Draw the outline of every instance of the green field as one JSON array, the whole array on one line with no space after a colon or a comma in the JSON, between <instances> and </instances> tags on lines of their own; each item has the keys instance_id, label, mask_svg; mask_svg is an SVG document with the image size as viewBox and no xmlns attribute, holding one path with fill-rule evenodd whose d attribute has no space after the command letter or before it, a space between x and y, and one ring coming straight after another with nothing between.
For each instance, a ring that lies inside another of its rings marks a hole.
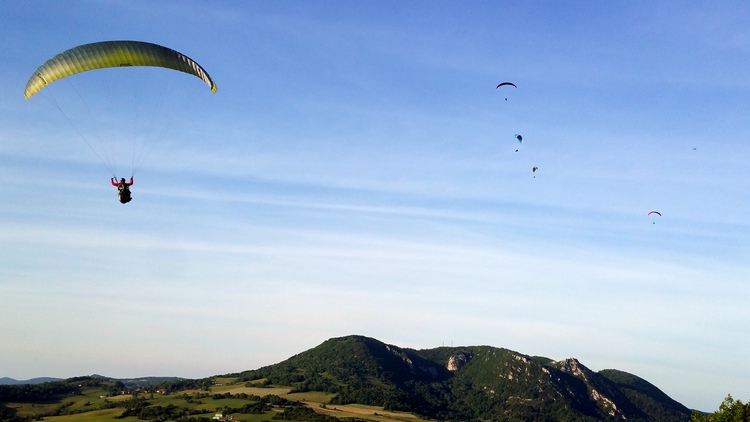
<instances>
[{"instance_id":1,"label":"green field","mask_svg":"<svg viewBox=\"0 0 750 422\"><path fill-rule=\"evenodd\" d=\"M240 409L249 404L258 403L257 397L277 396L290 401L299 402L319 413L339 418L356 418L377 421L414 421L416 417L408 413L386 412L382 408L357 405L326 405L334 395L321 392L290 393L291 389L287 387L277 387L265 388L246 386L244 382L237 382L236 378L214 378L214 384L207 390L186 390L171 394L162 394L158 392L142 392L138 394L122 394L111 396L104 387L82 387L78 394L66 396L59 401L47 403L4 403L7 407L15 410L18 417L44 417L40 420L61 422L74 421L90 422L109 421L137 421L142 420L135 416L120 417L128 404L138 403L134 397L145 401L148 408L170 408L191 413L188 417L211 419L217 413L232 416L233 421L258 422L271 419L276 413L283 411L283 407L275 406L261 414L246 414L235 412L227 412L227 409Z\"/></svg>"}]
</instances>

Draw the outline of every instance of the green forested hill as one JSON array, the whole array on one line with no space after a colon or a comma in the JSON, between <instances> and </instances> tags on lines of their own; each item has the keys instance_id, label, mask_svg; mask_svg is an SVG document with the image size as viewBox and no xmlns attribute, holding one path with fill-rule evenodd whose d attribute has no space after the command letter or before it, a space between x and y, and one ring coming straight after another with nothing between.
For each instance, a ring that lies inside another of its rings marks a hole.
<instances>
[{"instance_id":1,"label":"green forested hill","mask_svg":"<svg viewBox=\"0 0 750 422\"><path fill-rule=\"evenodd\" d=\"M98 376L80 377L57 382L23 386L0 386L0 421L57 420L61 421L150 420L187 422L210 421L214 412L232 414L234 421L296 420L413 420L420 419L467 421L690 421L690 410L670 398L656 387L635 375L612 369L594 372L573 358L559 361L525 355L511 350L489 346L445 347L423 350L402 348L362 336L347 336L330 340L279 363L254 370L197 380L175 379L142 379L155 384L147 387Z\"/></svg>"},{"instance_id":2,"label":"green forested hill","mask_svg":"<svg viewBox=\"0 0 750 422\"><path fill-rule=\"evenodd\" d=\"M246 381L264 379L266 383L291 386L298 391L325 391L337 394L331 402L340 404L357 403L413 412L423 416L441 420L623 420L685 421L690 419L690 410L671 399L650 383L631 374L614 370L593 372L573 358L557 362L545 358L527 356L510 350L487 346L459 347L443 347L426 350L404 349L362 336L349 336L331 339L316 347L277 364L239 374Z\"/></svg>"}]
</instances>

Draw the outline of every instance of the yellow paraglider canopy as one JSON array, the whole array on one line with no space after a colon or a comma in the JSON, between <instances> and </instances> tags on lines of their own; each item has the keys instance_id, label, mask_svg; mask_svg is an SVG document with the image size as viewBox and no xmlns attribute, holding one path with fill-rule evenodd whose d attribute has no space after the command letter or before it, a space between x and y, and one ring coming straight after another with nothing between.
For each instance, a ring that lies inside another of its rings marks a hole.
<instances>
[{"instance_id":1,"label":"yellow paraglider canopy","mask_svg":"<svg viewBox=\"0 0 750 422\"><path fill-rule=\"evenodd\" d=\"M217 90L216 85L205 70L196 62L187 56L169 48L155 44L137 41L107 41L82 45L65 51L48 60L33 73L25 88L25 98L28 99L47 85L57 80L79 73L96 69L130 66L148 66L168 68L193 75L204 81L211 89L214 94Z\"/></svg>"}]
</instances>

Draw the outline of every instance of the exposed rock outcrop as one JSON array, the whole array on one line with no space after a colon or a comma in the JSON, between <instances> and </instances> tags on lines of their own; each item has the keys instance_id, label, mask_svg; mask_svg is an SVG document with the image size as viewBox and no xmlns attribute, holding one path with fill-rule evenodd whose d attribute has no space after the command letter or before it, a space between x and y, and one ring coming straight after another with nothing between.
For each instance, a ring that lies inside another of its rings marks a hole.
<instances>
[{"instance_id":1,"label":"exposed rock outcrop","mask_svg":"<svg viewBox=\"0 0 750 422\"><path fill-rule=\"evenodd\" d=\"M470 360L470 356L464 353L459 353L454 355L450 356L446 366L448 370L454 372L459 370Z\"/></svg>"}]
</instances>

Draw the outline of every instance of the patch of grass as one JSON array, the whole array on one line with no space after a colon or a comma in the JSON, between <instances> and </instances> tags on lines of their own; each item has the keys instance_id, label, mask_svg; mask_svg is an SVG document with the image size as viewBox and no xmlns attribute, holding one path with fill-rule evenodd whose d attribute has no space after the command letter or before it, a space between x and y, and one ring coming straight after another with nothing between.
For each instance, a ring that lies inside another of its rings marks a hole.
<instances>
[{"instance_id":1,"label":"patch of grass","mask_svg":"<svg viewBox=\"0 0 750 422\"><path fill-rule=\"evenodd\" d=\"M256 395L262 397L269 395L274 395L283 396L288 394L291 388L277 387L266 388L252 387L245 387L244 384L235 384L233 385L229 385L216 388L211 388L211 393L226 393L237 394L244 393L250 395Z\"/></svg>"},{"instance_id":2,"label":"patch of grass","mask_svg":"<svg viewBox=\"0 0 750 422\"><path fill-rule=\"evenodd\" d=\"M56 402L52 403L17 403L11 402L4 405L7 407L16 410L16 415L22 417L34 417L45 414L49 414L62 405Z\"/></svg>"},{"instance_id":3,"label":"patch of grass","mask_svg":"<svg viewBox=\"0 0 750 422\"><path fill-rule=\"evenodd\" d=\"M318 392L302 392L300 393L293 393L285 395L284 397L290 400L299 401L310 402L314 402L318 404L324 404L329 402L331 398L336 395L332 393Z\"/></svg>"},{"instance_id":4,"label":"patch of grass","mask_svg":"<svg viewBox=\"0 0 750 422\"><path fill-rule=\"evenodd\" d=\"M139 420L135 417L128 417L121 419L116 418L122 414L124 409L120 408L112 408L114 409L96 410L79 414L59 416L47 417L44 418L45 421L64 422L75 422L79 421L84 422L95 422L118 421L130 422Z\"/></svg>"}]
</instances>

